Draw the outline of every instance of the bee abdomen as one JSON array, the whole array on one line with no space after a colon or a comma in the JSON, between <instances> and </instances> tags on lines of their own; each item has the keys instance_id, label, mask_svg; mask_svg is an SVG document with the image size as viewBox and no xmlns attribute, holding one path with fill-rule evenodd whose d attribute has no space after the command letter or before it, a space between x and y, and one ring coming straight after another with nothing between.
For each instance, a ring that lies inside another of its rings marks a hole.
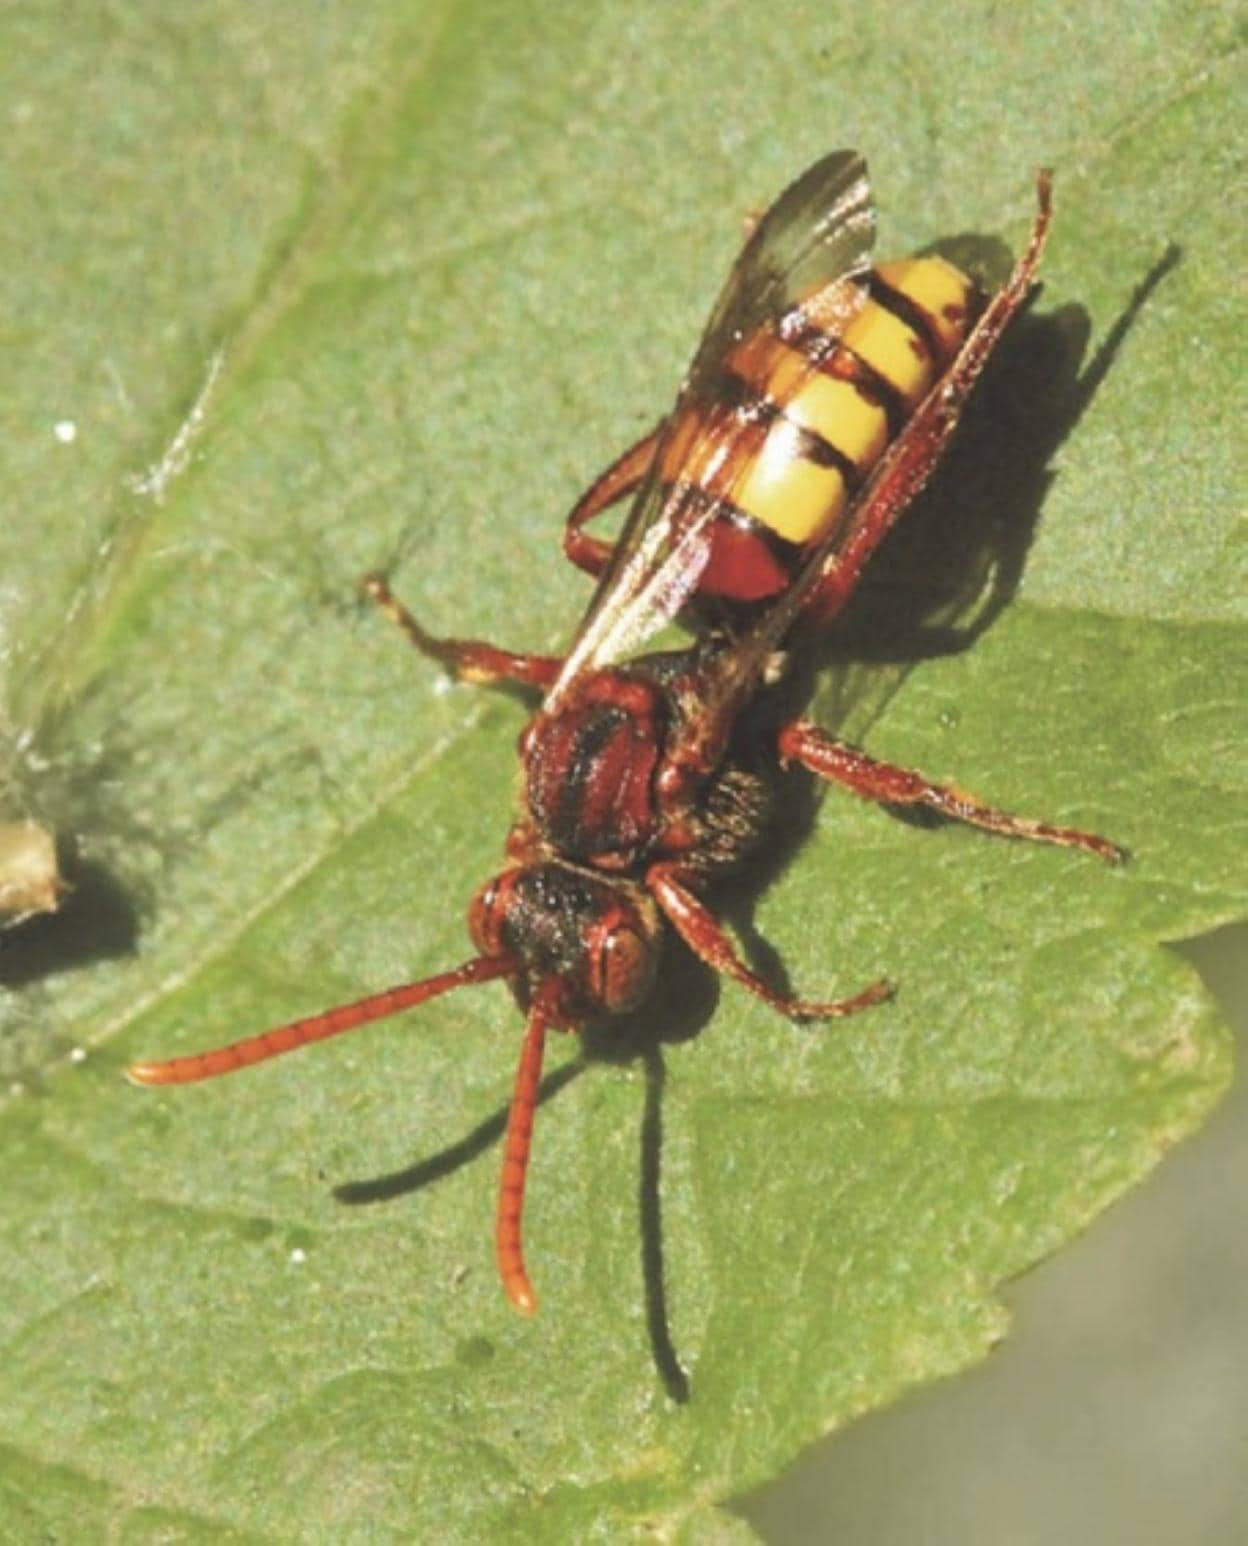
<instances>
[{"instance_id":1,"label":"bee abdomen","mask_svg":"<svg viewBox=\"0 0 1248 1546\"><path fill-rule=\"evenodd\" d=\"M955 356L968 331L976 294L973 282L942 258L923 257L882 264L872 271L862 303L839 332L823 322L838 310L818 293L798 304L773 327L759 327L728 352L716 401L694 403L684 410L667 444L661 471L669 481L686 483L720 505L711 558L701 582L702 591L751 602L781 592L796 573L808 548L829 538L843 518L855 494L916 407Z\"/></svg>"}]
</instances>

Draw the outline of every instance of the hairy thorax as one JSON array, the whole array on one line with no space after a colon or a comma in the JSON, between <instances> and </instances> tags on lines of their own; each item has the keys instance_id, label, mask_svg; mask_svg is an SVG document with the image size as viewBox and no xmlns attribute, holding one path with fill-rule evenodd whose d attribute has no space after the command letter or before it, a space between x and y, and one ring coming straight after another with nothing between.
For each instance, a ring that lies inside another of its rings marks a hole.
<instances>
[{"instance_id":1,"label":"hairy thorax","mask_svg":"<svg viewBox=\"0 0 1248 1546\"><path fill-rule=\"evenodd\" d=\"M721 763L696 785L683 787L676 797L663 794L668 749L681 725L683 698L680 689L682 656L669 656L650 668L628 667L591 673L555 710L538 713L522 744L527 815L540 844L572 860L603 871L631 871L656 858L678 857L703 873L735 866L756 845L766 827L773 800L770 782L747 767L738 748L730 746Z\"/></svg>"}]
</instances>

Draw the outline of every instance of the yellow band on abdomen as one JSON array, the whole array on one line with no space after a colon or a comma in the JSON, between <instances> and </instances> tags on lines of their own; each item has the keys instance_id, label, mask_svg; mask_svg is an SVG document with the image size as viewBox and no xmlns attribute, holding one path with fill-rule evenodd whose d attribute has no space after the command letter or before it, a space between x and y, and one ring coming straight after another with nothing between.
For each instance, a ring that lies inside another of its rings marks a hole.
<instances>
[{"instance_id":1,"label":"yellow band on abdomen","mask_svg":"<svg viewBox=\"0 0 1248 1546\"><path fill-rule=\"evenodd\" d=\"M881 456L888 440L887 416L881 405L866 398L852 382L809 372L805 384L784 406L786 416L820 436L862 471L868 470Z\"/></svg>"},{"instance_id":2,"label":"yellow band on abdomen","mask_svg":"<svg viewBox=\"0 0 1248 1546\"><path fill-rule=\"evenodd\" d=\"M878 265L875 273L885 286L903 296L922 313L946 360L951 360L965 340L976 293L973 282L955 266L937 256L894 261Z\"/></svg>"},{"instance_id":3,"label":"yellow band on abdomen","mask_svg":"<svg viewBox=\"0 0 1248 1546\"><path fill-rule=\"evenodd\" d=\"M846 495L845 482L839 469L812 461L804 453L802 431L793 424L778 418L771 426L757 455L751 458L728 494L736 506L784 539L801 545L819 540L839 517L844 507Z\"/></svg>"},{"instance_id":4,"label":"yellow band on abdomen","mask_svg":"<svg viewBox=\"0 0 1248 1546\"><path fill-rule=\"evenodd\" d=\"M824 374L803 354L761 329L735 348L726 359L727 368L775 405L792 421L823 438L862 471L868 469L881 456L888 439L888 420L882 405L865 397L853 383Z\"/></svg>"},{"instance_id":5,"label":"yellow band on abdomen","mask_svg":"<svg viewBox=\"0 0 1248 1546\"><path fill-rule=\"evenodd\" d=\"M912 410L927 392L936 375L929 348L911 326L869 297L846 329L842 341L858 358L887 382L904 401L907 409Z\"/></svg>"}]
</instances>

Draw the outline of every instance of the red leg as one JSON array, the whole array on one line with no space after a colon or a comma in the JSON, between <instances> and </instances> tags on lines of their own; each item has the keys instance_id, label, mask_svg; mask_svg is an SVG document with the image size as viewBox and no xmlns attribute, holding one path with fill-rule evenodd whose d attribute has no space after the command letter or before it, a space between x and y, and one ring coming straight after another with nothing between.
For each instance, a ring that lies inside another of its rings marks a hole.
<instances>
[{"instance_id":1,"label":"red leg","mask_svg":"<svg viewBox=\"0 0 1248 1546\"><path fill-rule=\"evenodd\" d=\"M549 686L556 678L563 663L561 657L513 653L480 641L436 638L428 634L390 590L383 577L371 573L362 579L361 588L404 633L415 648L439 662L447 671L463 680L483 685L504 680L542 687Z\"/></svg>"},{"instance_id":2,"label":"red leg","mask_svg":"<svg viewBox=\"0 0 1248 1546\"><path fill-rule=\"evenodd\" d=\"M567 518L563 541L564 552L568 559L595 578L602 572L612 552L612 544L586 535L581 528L617 501L637 488L650 468L661 429L661 424L628 449L599 476L577 503Z\"/></svg>"},{"instance_id":3,"label":"red leg","mask_svg":"<svg viewBox=\"0 0 1248 1546\"><path fill-rule=\"evenodd\" d=\"M1051 174L1042 170L1037 184L1038 207L1027 248L1004 285L990 300L949 371L936 384L879 463L853 515L852 529L803 604L803 613L816 624L828 623L839 613L858 584L864 568L886 533L927 483L957 425L971 391L1008 324L1029 297L1045 242L1051 214Z\"/></svg>"},{"instance_id":4,"label":"red leg","mask_svg":"<svg viewBox=\"0 0 1248 1546\"><path fill-rule=\"evenodd\" d=\"M831 1002L808 1001L780 993L766 984L741 961L721 924L687 884L692 877L677 864L657 863L649 869L644 882L686 945L705 963L734 980L786 1016L797 1021L839 1018L879 1003L893 995L889 983L880 980L853 997Z\"/></svg>"},{"instance_id":5,"label":"red leg","mask_svg":"<svg viewBox=\"0 0 1248 1546\"><path fill-rule=\"evenodd\" d=\"M923 805L950 819L967 823L997 834L1081 849L1114 863L1125 860L1125 850L1095 834L1010 815L953 786L931 783L915 771L876 760L830 736L809 721L795 721L782 729L778 741L781 760L798 762L821 777L840 784L866 799L889 805Z\"/></svg>"}]
</instances>

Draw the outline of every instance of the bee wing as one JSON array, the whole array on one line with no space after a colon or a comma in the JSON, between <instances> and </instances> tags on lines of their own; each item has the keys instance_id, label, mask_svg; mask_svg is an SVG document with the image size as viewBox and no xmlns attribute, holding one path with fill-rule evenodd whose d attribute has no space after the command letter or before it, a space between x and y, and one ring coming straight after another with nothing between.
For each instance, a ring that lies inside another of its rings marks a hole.
<instances>
[{"instance_id":1,"label":"bee wing","mask_svg":"<svg viewBox=\"0 0 1248 1546\"><path fill-rule=\"evenodd\" d=\"M1004 331L1030 295L1051 219L1051 173L1041 170L1037 183L1038 206L1029 241L1004 284L989 298L952 364L936 381L874 467L864 487L857 494L841 527L834 528L814 550L773 606L757 614L727 647L717 647L703 669L699 692L710 731L729 723L767 671L768 663L815 593L819 592L817 621L824 626L848 601L869 559L903 512L924 487L957 426L967 399Z\"/></svg>"},{"instance_id":2,"label":"bee wing","mask_svg":"<svg viewBox=\"0 0 1248 1546\"><path fill-rule=\"evenodd\" d=\"M674 433L688 404L708 401L728 351L757 328L788 313L816 291L825 296L837 280L847 280L839 301L844 322L862 302L862 287L852 281L868 269L875 231L875 215L865 160L856 152L838 151L817 162L781 194L756 226L731 271L656 448L655 456L548 701L554 700L581 672L625 659L670 621L693 595L710 554L709 529L716 511L665 470ZM726 463L746 425L739 415L710 413L681 451L683 462L705 468Z\"/></svg>"},{"instance_id":3,"label":"bee wing","mask_svg":"<svg viewBox=\"0 0 1248 1546\"><path fill-rule=\"evenodd\" d=\"M841 278L860 276L868 270L875 237L876 218L865 159L857 152L838 150L813 165L781 194L755 227L722 290L681 391L681 400L698 390L720 369L726 352L766 320L779 317L806 296ZM855 287L854 309L862 300Z\"/></svg>"}]
</instances>

